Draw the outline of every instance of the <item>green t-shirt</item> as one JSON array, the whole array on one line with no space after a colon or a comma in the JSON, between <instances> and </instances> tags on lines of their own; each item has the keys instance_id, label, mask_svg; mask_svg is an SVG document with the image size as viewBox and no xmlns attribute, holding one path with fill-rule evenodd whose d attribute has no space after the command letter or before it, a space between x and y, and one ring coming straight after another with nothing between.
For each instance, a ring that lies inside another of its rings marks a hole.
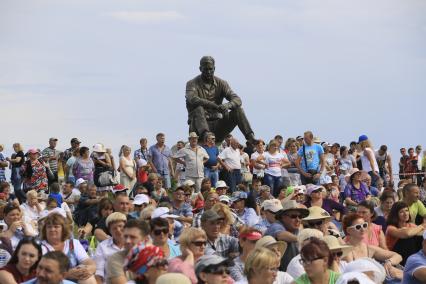
<instances>
[{"instance_id":1,"label":"green t-shirt","mask_svg":"<svg viewBox=\"0 0 426 284\"><path fill-rule=\"evenodd\" d=\"M409 210L411 218L411 222L414 223L415 223L416 216L419 215L423 217L426 215L426 209L422 202L420 200L416 200L418 201L414 203L410 206L409 205Z\"/></svg>"},{"instance_id":2,"label":"green t-shirt","mask_svg":"<svg viewBox=\"0 0 426 284\"><path fill-rule=\"evenodd\" d=\"M340 274L335 272L331 270L328 270L330 276L329 279L329 284L335 284L340 276ZM295 280L295 283L298 284L309 284L311 283L309 279L309 278L305 272L304 274Z\"/></svg>"}]
</instances>

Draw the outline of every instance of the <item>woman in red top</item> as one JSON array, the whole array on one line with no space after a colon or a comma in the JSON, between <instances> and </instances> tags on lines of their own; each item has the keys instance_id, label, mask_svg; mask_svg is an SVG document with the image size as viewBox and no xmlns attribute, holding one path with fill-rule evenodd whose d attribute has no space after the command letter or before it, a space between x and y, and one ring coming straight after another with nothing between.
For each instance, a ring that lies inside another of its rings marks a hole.
<instances>
[{"instance_id":1,"label":"woman in red top","mask_svg":"<svg viewBox=\"0 0 426 284\"><path fill-rule=\"evenodd\" d=\"M0 283L5 283L14 284L24 282L33 278L36 276L36 268L40 259L41 259L42 253L41 242L33 237L24 237L19 243L11 258L6 266L0 268Z\"/></svg>"}]
</instances>

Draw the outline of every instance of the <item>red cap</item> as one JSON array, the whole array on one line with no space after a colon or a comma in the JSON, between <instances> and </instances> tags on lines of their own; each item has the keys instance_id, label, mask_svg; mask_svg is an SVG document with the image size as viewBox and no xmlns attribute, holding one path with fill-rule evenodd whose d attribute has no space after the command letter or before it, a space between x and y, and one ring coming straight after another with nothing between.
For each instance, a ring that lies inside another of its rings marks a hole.
<instances>
[{"instance_id":1,"label":"red cap","mask_svg":"<svg viewBox=\"0 0 426 284\"><path fill-rule=\"evenodd\" d=\"M241 235L240 233L239 238L243 239L242 238L250 240L260 240L258 239L262 238L262 234L256 231L253 231L248 233L242 234Z\"/></svg>"}]
</instances>

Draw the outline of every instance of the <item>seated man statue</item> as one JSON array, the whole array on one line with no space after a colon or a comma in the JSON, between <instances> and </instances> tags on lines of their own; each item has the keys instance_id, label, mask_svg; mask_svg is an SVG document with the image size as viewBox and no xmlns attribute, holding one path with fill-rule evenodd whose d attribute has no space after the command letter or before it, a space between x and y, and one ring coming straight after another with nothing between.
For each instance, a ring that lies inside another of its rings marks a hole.
<instances>
[{"instance_id":1,"label":"seated man statue","mask_svg":"<svg viewBox=\"0 0 426 284\"><path fill-rule=\"evenodd\" d=\"M215 66L215 59L209 56L203 56L200 61L200 68L201 74L186 83L186 104L188 112L189 132L196 132L203 140L208 132L214 132L217 143L221 142L237 125L247 140L253 143L255 142L255 137L248 120L241 106L242 102L239 96L233 92L226 81L214 76ZM224 97L228 102L223 103Z\"/></svg>"}]
</instances>

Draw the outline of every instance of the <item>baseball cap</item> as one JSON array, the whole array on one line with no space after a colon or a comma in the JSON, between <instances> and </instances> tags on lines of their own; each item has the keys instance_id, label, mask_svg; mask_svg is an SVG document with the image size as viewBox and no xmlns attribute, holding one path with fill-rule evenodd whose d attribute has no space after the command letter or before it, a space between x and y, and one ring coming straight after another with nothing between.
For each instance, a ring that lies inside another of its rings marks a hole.
<instances>
[{"instance_id":1,"label":"baseball cap","mask_svg":"<svg viewBox=\"0 0 426 284\"><path fill-rule=\"evenodd\" d=\"M179 217L179 216L172 214L170 214L170 212L169 208L165 207L158 207L152 212L151 217L152 219L157 218L161 218L165 219L167 218L171 218L175 219Z\"/></svg>"},{"instance_id":2,"label":"baseball cap","mask_svg":"<svg viewBox=\"0 0 426 284\"><path fill-rule=\"evenodd\" d=\"M251 231L251 232L239 234L239 238L241 239L254 240L256 241L262 238L262 234L260 232L256 231Z\"/></svg>"},{"instance_id":3,"label":"baseball cap","mask_svg":"<svg viewBox=\"0 0 426 284\"><path fill-rule=\"evenodd\" d=\"M219 197L219 201L221 202L225 202L229 204L230 202L231 204L231 198L227 195L222 195Z\"/></svg>"},{"instance_id":4,"label":"baseball cap","mask_svg":"<svg viewBox=\"0 0 426 284\"><path fill-rule=\"evenodd\" d=\"M108 216L105 221L107 228L110 223L118 221L122 221L126 222L127 220L127 216L122 213L118 212L114 212L109 215Z\"/></svg>"},{"instance_id":5,"label":"baseball cap","mask_svg":"<svg viewBox=\"0 0 426 284\"><path fill-rule=\"evenodd\" d=\"M323 175L325 176L321 176L320 180L320 184L322 185L327 184L331 184L332 182L332 180L330 176L328 175Z\"/></svg>"},{"instance_id":6,"label":"baseball cap","mask_svg":"<svg viewBox=\"0 0 426 284\"><path fill-rule=\"evenodd\" d=\"M80 178L78 179L77 180L75 184L75 187L78 188L81 184L86 183L88 182L82 178Z\"/></svg>"},{"instance_id":7,"label":"baseball cap","mask_svg":"<svg viewBox=\"0 0 426 284\"><path fill-rule=\"evenodd\" d=\"M247 199L248 197L247 193L242 191L237 191L232 194L231 202L233 202L243 199Z\"/></svg>"},{"instance_id":8,"label":"baseball cap","mask_svg":"<svg viewBox=\"0 0 426 284\"><path fill-rule=\"evenodd\" d=\"M266 200L262 203L261 207L266 211L270 211L274 213L278 212L278 211L283 209L282 205L280 201L281 200L275 199L269 199L271 200Z\"/></svg>"},{"instance_id":9,"label":"baseball cap","mask_svg":"<svg viewBox=\"0 0 426 284\"><path fill-rule=\"evenodd\" d=\"M311 184L307 186L307 195L311 195L312 193L313 192L320 189L323 190L323 187L321 186Z\"/></svg>"},{"instance_id":10,"label":"baseball cap","mask_svg":"<svg viewBox=\"0 0 426 284\"><path fill-rule=\"evenodd\" d=\"M147 195L143 194L137 194L134 198L133 202L131 202L135 205L149 204L149 197Z\"/></svg>"},{"instance_id":11,"label":"baseball cap","mask_svg":"<svg viewBox=\"0 0 426 284\"><path fill-rule=\"evenodd\" d=\"M123 192L125 192L127 189L124 185L120 184L116 185L113 188L112 192L115 194Z\"/></svg>"},{"instance_id":12,"label":"baseball cap","mask_svg":"<svg viewBox=\"0 0 426 284\"><path fill-rule=\"evenodd\" d=\"M72 138L71 141L71 143L80 143L82 142L77 139L79 138Z\"/></svg>"},{"instance_id":13,"label":"baseball cap","mask_svg":"<svg viewBox=\"0 0 426 284\"><path fill-rule=\"evenodd\" d=\"M197 276L199 273L204 272L207 267L212 266L216 266L222 264L226 264L227 266L231 265L232 261L217 255L202 255L204 256L200 257L195 266L195 271Z\"/></svg>"},{"instance_id":14,"label":"baseball cap","mask_svg":"<svg viewBox=\"0 0 426 284\"><path fill-rule=\"evenodd\" d=\"M368 136L366 135L361 135L360 137L359 135L358 143L368 140Z\"/></svg>"},{"instance_id":15,"label":"baseball cap","mask_svg":"<svg viewBox=\"0 0 426 284\"><path fill-rule=\"evenodd\" d=\"M58 139L54 137L52 137L48 139L50 140L48 141L58 141Z\"/></svg>"},{"instance_id":16,"label":"baseball cap","mask_svg":"<svg viewBox=\"0 0 426 284\"><path fill-rule=\"evenodd\" d=\"M183 184L181 185L186 186L194 186L195 185L194 181L190 180L185 180Z\"/></svg>"},{"instance_id":17,"label":"baseball cap","mask_svg":"<svg viewBox=\"0 0 426 284\"><path fill-rule=\"evenodd\" d=\"M210 221L215 221L223 218L215 211L211 209L208 210L204 211L201 217L201 222Z\"/></svg>"}]
</instances>

